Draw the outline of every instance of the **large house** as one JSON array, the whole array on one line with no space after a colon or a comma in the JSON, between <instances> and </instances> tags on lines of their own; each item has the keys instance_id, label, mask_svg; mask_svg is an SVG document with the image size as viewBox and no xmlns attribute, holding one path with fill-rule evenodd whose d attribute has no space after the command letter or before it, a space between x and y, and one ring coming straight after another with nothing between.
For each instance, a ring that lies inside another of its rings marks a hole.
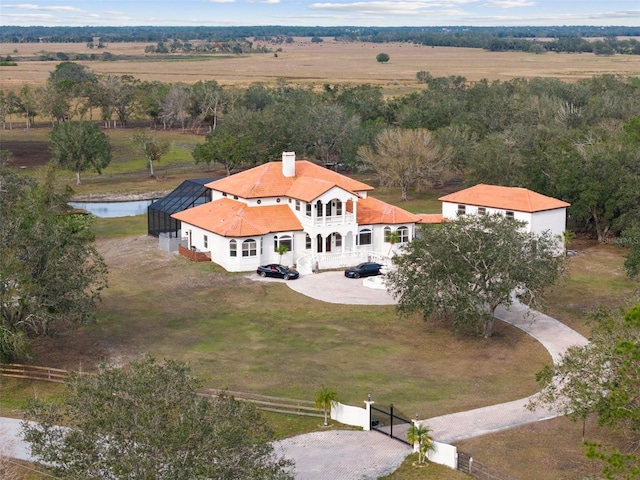
<instances>
[{"instance_id":1,"label":"large house","mask_svg":"<svg viewBox=\"0 0 640 480\"><path fill-rule=\"evenodd\" d=\"M480 184L439 198L442 203L442 216L444 221L454 219L459 215L470 214L500 214L513 219L525 222L526 231L537 234L548 231L559 241L559 249L563 248L563 235L566 228L566 209L571 205L566 202L534 192L524 188Z\"/></svg>"},{"instance_id":2,"label":"large house","mask_svg":"<svg viewBox=\"0 0 640 480\"><path fill-rule=\"evenodd\" d=\"M271 162L204 185L211 191L211 202L170 215L181 223L180 235L189 251L205 253L211 260L229 271L251 271L261 264L274 263L295 264L301 273L310 273L313 268L336 268L351 265L367 259L383 261L394 247L392 240L401 244L409 241L415 236L415 224L421 220L418 216L369 196L373 187L307 161L296 161L294 152L283 152L282 162Z\"/></svg>"}]
</instances>

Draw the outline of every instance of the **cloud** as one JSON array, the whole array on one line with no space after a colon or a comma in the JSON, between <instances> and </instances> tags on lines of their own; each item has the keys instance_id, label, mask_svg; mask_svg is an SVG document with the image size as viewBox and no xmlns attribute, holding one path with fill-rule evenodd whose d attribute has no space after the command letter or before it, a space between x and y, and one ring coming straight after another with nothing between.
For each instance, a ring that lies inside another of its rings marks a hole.
<instances>
[{"instance_id":1,"label":"cloud","mask_svg":"<svg viewBox=\"0 0 640 480\"><path fill-rule=\"evenodd\" d=\"M3 14L3 18L10 18L20 20L25 19L29 19L48 20L55 19L55 16L48 14Z\"/></svg>"},{"instance_id":2,"label":"cloud","mask_svg":"<svg viewBox=\"0 0 640 480\"><path fill-rule=\"evenodd\" d=\"M456 7L467 4L476 3L476 0L435 0L431 1L363 1L348 3L315 3L310 5L309 8L315 10L322 10L355 13L371 15L412 15L441 13L454 10L459 13Z\"/></svg>"},{"instance_id":3,"label":"cloud","mask_svg":"<svg viewBox=\"0 0 640 480\"><path fill-rule=\"evenodd\" d=\"M493 0L484 4L483 7L494 8L509 8L524 7L528 7L536 5L536 2L525 0Z\"/></svg>"},{"instance_id":4,"label":"cloud","mask_svg":"<svg viewBox=\"0 0 640 480\"><path fill-rule=\"evenodd\" d=\"M43 6L31 4L11 4L7 5L4 5L4 8L8 8L24 10L30 10L53 11L78 12L83 12L84 10L75 7L67 6Z\"/></svg>"},{"instance_id":5,"label":"cloud","mask_svg":"<svg viewBox=\"0 0 640 480\"><path fill-rule=\"evenodd\" d=\"M280 0L261 0L260 3L271 4L279 4L280 2Z\"/></svg>"}]
</instances>

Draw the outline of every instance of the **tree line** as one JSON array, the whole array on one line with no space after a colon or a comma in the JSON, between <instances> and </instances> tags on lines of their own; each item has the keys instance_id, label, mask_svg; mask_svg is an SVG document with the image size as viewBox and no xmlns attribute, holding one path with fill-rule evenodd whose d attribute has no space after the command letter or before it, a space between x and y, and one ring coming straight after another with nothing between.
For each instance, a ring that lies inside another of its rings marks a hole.
<instances>
[{"instance_id":1,"label":"tree line","mask_svg":"<svg viewBox=\"0 0 640 480\"><path fill-rule=\"evenodd\" d=\"M61 62L43 87L24 86L17 92L0 92L0 127L10 129L18 114L28 128L40 117L56 125L75 118L101 123L104 128L125 127L133 119L146 121L154 129L176 128L207 133L206 140L193 151L195 162L223 164L228 173L278 158L282 151L294 151L330 166L352 169L371 168L373 154L384 150L379 137L392 128L401 132L426 129L445 160L425 174L416 171L405 176L409 184L395 183L407 190L438 184L455 175L470 184L483 183L523 187L570 202L569 225L573 230L606 241L637 228L640 204L640 118L640 78L611 75L597 76L572 83L542 78L470 82L461 76L435 77L423 70L415 78L427 88L410 94L386 99L381 88L369 85L323 85L320 90L288 84L281 78L274 87L256 83L246 88L220 86L215 80L201 81L190 85L182 83L143 82L127 75L98 75L73 62ZM393 171L375 168L383 178L399 177ZM413 153L406 158L431 158Z\"/></svg>"},{"instance_id":2,"label":"tree line","mask_svg":"<svg viewBox=\"0 0 640 480\"><path fill-rule=\"evenodd\" d=\"M136 42L169 43L173 41L188 42L199 40L210 42L237 42L251 37L268 41L296 37L329 37L339 41L361 41L381 43L392 42L409 42L432 46L449 46L479 48L497 51L508 50L519 50L540 53L547 51L574 53L578 52L640 54L640 47L635 39L619 40L615 37L629 37L640 36L640 27L624 26L552 26L478 27L461 26L443 27L375 27L241 26L216 27L194 26L139 26L135 27L91 26L77 27L63 26L53 27L33 26L29 27L3 26L0 36L0 42L13 43L52 43L69 42L91 44L97 39L104 44L111 42Z\"/></svg>"}]
</instances>

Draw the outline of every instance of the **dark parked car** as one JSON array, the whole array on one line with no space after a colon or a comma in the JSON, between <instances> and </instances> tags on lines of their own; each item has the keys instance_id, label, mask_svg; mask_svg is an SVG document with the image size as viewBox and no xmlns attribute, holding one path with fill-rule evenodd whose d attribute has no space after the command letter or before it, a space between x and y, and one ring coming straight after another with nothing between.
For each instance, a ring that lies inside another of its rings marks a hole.
<instances>
[{"instance_id":1,"label":"dark parked car","mask_svg":"<svg viewBox=\"0 0 640 480\"><path fill-rule=\"evenodd\" d=\"M354 267L347 269L344 273L346 277L351 278L358 278L363 277L374 276L379 275L382 265L374 262L366 262L358 265Z\"/></svg>"},{"instance_id":2,"label":"dark parked car","mask_svg":"<svg viewBox=\"0 0 640 480\"><path fill-rule=\"evenodd\" d=\"M269 264L267 265L259 266L256 273L263 277L267 277L283 278L284 280L295 279L299 278L299 273L295 270L291 268L278 264Z\"/></svg>"}]
</instances>

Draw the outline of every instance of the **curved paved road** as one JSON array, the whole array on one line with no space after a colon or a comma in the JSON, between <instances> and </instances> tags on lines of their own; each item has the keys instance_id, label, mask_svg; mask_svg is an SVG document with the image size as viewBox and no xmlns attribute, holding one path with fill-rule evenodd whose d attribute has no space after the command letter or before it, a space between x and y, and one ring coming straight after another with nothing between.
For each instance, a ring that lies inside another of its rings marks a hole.
<instances>
[{"instance_id":1,"label":"curved paved road","mask_svg":"<svg viewBox=\"0 0 640 480\"><path fill-rule=\"evenodd\" d=\"M530 411L525 407L534 396L492 406L421 420L421 422L431 428L435 439L445 444L559 416L557 412L545 410ZM395 303L394 299L385 291L376 290L365 287L362 280L347 279L341 272L328 272L304 276L297 280L288 283L289 287L305 295L330 303L391 304ZM555 364L567 348L573 345L583 345L587 343L587 339L567 326L548 316L532 310L517 301L509 309L500 306L494 315L499 319L516 326L542 343L551 355ZM368 465L369 456L360 456L341 450L340 441L336 443L335 448L327 445L328 439L323 436L322 440L303 435L307 441L305 445L306 450L302 451L297 444L284 444L284 454L296 461L296 479L301 480L319 480L330 477L315 474L318 464L324 464L324 459L320 452L330 449L336 457L348 457L352 467L351 475L342 475L333 477L347 480L366 479L375 479L384 474L381 470L376 471ZM371 435L382 436L376 432L355 432L363 442ZM313 456L310 450L314 441L319 441L318 456ZM410 452L405 446L405 455ZM387 443L394 440L386 439Z\"/></svg>"},{"instance_id":2,"label":"curved paved road","mask_svg":"<svg viewBox=\"0 0 640 480\"><path fill-rule=\"evenodd\" d=\"M296 480L373 480L393 472L411 451L406 445L375 432L334 430L327 430L289 438L275 443L276 452L295 461ZM557 416L556 412L542 410L533 412L526 409L529 397L497 405L426 419L421 421L432 429L436 440L449 443ZM332 303L383 305L394 304L394 299L386 291L368 288L363 285L364 280L346 279L342 272L326 272L321 274L308 275L287 283L292 289L310 297ZM541 342L550 353L555 363L569 346L586 344L587 340L581 335L554 319L538 312L532 311L522 304L516 303L509 310L499 307L496 317L521 329ZM0 441L9 440L15 457L30 460L26 446L18 437L19 420L0 418ZM262 281L282 281L274 279L264 279L252 274L251 279Z\"/></svg>"}]
</instances>

